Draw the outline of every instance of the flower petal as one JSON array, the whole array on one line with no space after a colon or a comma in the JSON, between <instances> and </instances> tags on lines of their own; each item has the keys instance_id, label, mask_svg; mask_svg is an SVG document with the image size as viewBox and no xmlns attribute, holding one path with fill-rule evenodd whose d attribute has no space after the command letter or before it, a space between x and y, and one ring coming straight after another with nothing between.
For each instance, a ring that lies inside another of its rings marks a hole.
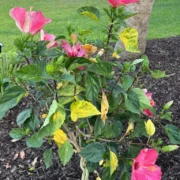
<instances>
[{"instance_id":1,"label":"flower petal","mask_svg":"<svg viewBox=\"0 0 180 180\"><path fill-rule=\"evenodd\" d=\"M160 167L159 167L156 165L152 166L149 166L145 168L142 169L144 176L144 178L145 176L147 180L160 180L162 175L162 173Z\"/></svg>"},{"instance_id":2,"label":"flower petal","mask_svg":"<svg viewBox=\"0 0 180 180\"><path fill-rule=\"evenodd\" d=\"M30 13L30 27L29 31L31 35L35 35L37 33L42 29L44 25L52 21L50 19L46 19L42 13L43 12L38 11L38 12L33 11L31 12Z\"/></svg>"},{"instance_id":3,"label":"flower petal","mask_svg":"<svg viewBox=\"0 0 180 180\"><path fill-rule=\"evenodd\" d=\"M144 165L154 165L156 160L158 156L158 154L156 150L154 149L146 149L148 148L141 150L137 157L134 159L134 161L139 162Z\"/></svg>"},{"instance_id":4,"label":"flower petal","mask_svg":"<svg viewBox=\"0 0 180 180\"><path fill-rule=\"evenodd\" d=\"M25 20L26 13L26 9L20 7L16 7L12 9L11 9L9 14L16 22L17 27L23 32L24 32L23 28Z\"/></svg>"},{"instance_id":5,"label":"flower petal","mask_svg":"<svg viewBox=\"0 0 180 180\"><path fill-rule=\"evenodd\" d=\"M128 4L138 2L138 0L108 0L109 4L113 7L117 8L119 6L127 5Z\"/></svg>"},{"instance_id":6,"label":"flower petal","mask_svg":"<svg viewBox=\"0 0 180 180\"><path fill-rule=\"evenodd\" d=\"M144 114L150 117L154 117L153 113L149 110L148 109L144 109L143 112Z\"/></svg>"}]
</instances>

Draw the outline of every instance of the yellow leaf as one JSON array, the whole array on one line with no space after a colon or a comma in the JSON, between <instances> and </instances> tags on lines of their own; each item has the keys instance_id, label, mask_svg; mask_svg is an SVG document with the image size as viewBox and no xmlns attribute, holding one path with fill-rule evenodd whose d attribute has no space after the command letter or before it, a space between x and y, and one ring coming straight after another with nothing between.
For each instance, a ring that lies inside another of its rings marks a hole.
<instances>
[{"instance_id":1,"label":"yellow leaf","mask_svg":"<svg viewBox=\"0 0 180 180\"><path fill-rule=\"evenodd\" d=\"M97 180L101 180L101 178L99 176L95 179Z\"/></svg>"},{"instance_id":2,"label":"yellow leaf","mask_svg":"<svg viewBox=\"0 0 180 180\"><path fill-rule=\"evenodd\" d=\"M98 56L102 56L104 54L105 50L104 49L100 49L98 53L97 54Z\"/></svg>"},{"instance_id":3,"label":"yellow leaf","mask_svg":"<svg viewBox=\"0 0 180 180\"><path fill-rule=\"evenodd\" d=\"M56 143L58 146L59 147L64 144L67 140L67 137L63 130L59 129L53 133L53 139Z\"/></svg>"},{"instance_id":4,"label":"yellow leaf","mask_svg":"<svg viewBox=\"0 0 180 180\"><path fill-rule=\"evenodd\" d=\"M146 123L145 121L145 125L146 131L149 136L153 136L155 132L155 127L152 121L149 119Z\"/></svg>"},{"instance_id":5,"label":"yellow leaf","mask_svg":"<svg viewBox=\"0 0 180 180\"><path fill-rule=\"evenodd\" d=\"M121 34L120 35L120 39L123 43L126 50L126 51L133 52L138 52L136 53L140 52L138 46L138 31L134 28L125 28Z\"/></svg>"},{"instance_id":6,"label":"yellow leaf","mask_svg":"<svg viewBox=\"0 0 180 180\"><path fill-rule=\"evenodd\" d=\"M130 122L126 131L125 135L128 135L133 129L134 131L134 124L131 122Z\"/></svg>"},{"instance_id":7,"label":"yellow leaf","mask_svg":"<svg viewBox=\"0 0 180 180\"><path fill-rule=\"evenodd\" d=\"M102 166L104 162L104 160L100 160L102 161L99 161L99 166Z\"/></svg>"},{"instance_id":8,"label":"yellow leaf","mask_svg":"<svg viewBox=\"0 0 180 180\"><path fill-rule=\"evenodd\" d=\"M63 115L59 112L58 111L54 113L52 117L53 121L62 120L63 119Z\"/></svg>"},{"instance_id":9,"label":"yellow leaf","mask_svg":"<svg viewBox=\"0 0 180 180\"><path fill-rule=\"evenodd\" d=\"M89 58L90 61L94 63L98 63L97 62L96 58Z\"/></svg>"},{"instance_id":10,"label":"yellow leaf","mask_svg":"<svg viewBox=\"0 0 180 180\"><path fill-rule=\"evenodd\" d=\"M121 57L115 52L113 52L112 57L116 58L117 59Z\"/></svg>"},{"instance_id":11,"label":"yellow leaf","mask_svg":"<svg viewBox=\"0 0 180 180\"><path fill-rule=\"evenodd\" d=\"M107 98L107 97L103 90L102 89L102 93L101 108L101 119L103 122L104 124L105 122L105 121L107 118L107 116L106 116L108 112L109 108L109 104Z\"/></svg>"},{"instance_id":12,"label":"yellow leaf","mask_svg":"<svg viewBox=\"0 0 180 180\"><path fill-rule=\"evenodd\" d=\"M61 81L59 84L58 82L56 89L60 89L63 85L63 83Z\"/></svg>"},{"instance_id":13,"label":"yellow leaf","mask_svg":"<svg viewBox=\"0 0 180 180\"><path fill-rule=\"evenodd\" d=\"M26 94L23 96L28 97L29 93L27 91Z\"/></svg>"},{"instance_id":14,"label":"yellow leaf","mask_svg":"<svg viewBox=\"0 0 180 180\"><path fill-rule=\"evenodd\" d=\"M114 152L110 151L110 177L112 175L117 168L118 166L118 160L116 154Z\"/></svg>"},{"instance_id":15,"label":"yellow leaf","mask_svg":"<svg viewBox=\"0 0 180 180\"><path fill-rule=\"evenodd\" d=\"M77 100L79 101L76 101L72 103L70 108L71 110L71 117L72 121L76 122L79 118L85 118L90 116L99 115L101 114L93 104L87 101L81 100Z\"/></svg>"},{"instance_id":16,"label":"yellow leaf","mask_svg":"<svg viewBox=\"0 0 180 180\"><path fill-rule=\"evenodd\" d=\"M47 116L47 114L42 114L41 118L42 116L42 119L45 119Z\"/></svg>"},{"instance_id":17,"label":"yellow leaf","mask_svg":"<svg viewBox=\"0 0 180 180\"><path fill-rule=\"evenodd\" d=\"M108 168L110 165L110 161L108 160L106 160L103 166L103 167Z\"/></svg>"}]
</instances>

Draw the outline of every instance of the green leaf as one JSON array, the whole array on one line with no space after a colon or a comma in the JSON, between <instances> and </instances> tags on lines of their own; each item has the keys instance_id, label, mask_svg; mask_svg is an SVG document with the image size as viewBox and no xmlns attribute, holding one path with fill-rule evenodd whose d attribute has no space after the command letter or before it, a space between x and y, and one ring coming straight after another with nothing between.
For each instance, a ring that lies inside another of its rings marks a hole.
<instances>
[{"instance_id":1,"label":"green leaf","mask_svg":"<svg viewBox=\"0 0 180 180\"><path fill-rule=\"evenodd\" d=\"M88 17L97 22L98 22L100 17L100 13L98 9L92 6L84 6L86 7L82 7L77 10L79 14L80 13L82 15L84 15Z\"/></svg>"},{"instance_id":2,"label":"green leaf","mask_svg":"<svg viewBox=\"0 0 180 180\"><path fill-rule=\"evenodd\" d=\"M132 65L136 65L144 61L144 59L137 59L133 61L132 64Z\"/></svg>"},{"instance_id":3,"label":"green leaf","mask_svg":"<svg viewBox=\"0 0 180 180\"><path fill-rule=\"evenodd\" d=\"M141 58L144 60L142 64L141 68L143 72L149 72L150 71L149 66L149 60L147 56L143 55Z\"/></svg>"},{"instance_id":4,"label":"green leaf","mask_svg":"<svg viewBox=\"0 0 180 180\"><path fill-rule=\"evenodd\" d=\"M111 14L108 9L104 8L103 9L105 13L106 13L109 18L111 18L112 15Z\"/></svg>"},{"instance_id":5,"label":"green leaf","mask_svg":"<svg viewBox=\"0 0 180 180\"><path fill-rule=\"evenodd\" d=\"M127 90L130 88L134 80L135 79L131 76L129 75L123 75L122 78L122 84L124 89Z\"/></svg>"},{"instance_id":6,"label":"green leaf","mask_svg":"<svg viewBox=\"0 0 180 180\"><path fill-rule=\"evenodd\" d=\"M58 103L58 107L56 111L52 116L50 119L49 123L45 126L42 127L37 134L37 135L39 138L43 138L51 135L57 130L59 129L64 122L66 114L64 108L65 107L63 107L59 104Z\"/></svg>"},{"instance_id":7,"label":"green leaf","mask_svg":"<svg viewBox=\"0 0 180 180\"><path fill-rule=\"evenodd\" d=\"M137 96L139 100L140 109L141 111L146 108L151 109L152 109L152 105L151 107L150 102L148 98L145 94L143 90L138 88L134 88L131 90L135 93L136 93Z\"/></svg>"},{"instance_id":8,"label":"green leaf","mask_svg":"<svg viewBox=\"0 0 180 180\"><path fill-rule=\"evenodd\" d=\"M85 79L86 92L86 96L89 101L94 102L94 101L97 97L99 92L100 92L100 79L97 77L98 76L92 73L87 73Z\"/></svg>"},{"instance_id":9,"label":"green leaf","mask_svg":"<svg viewBox=\"0 0 180 180\"><path fill-rule=\"evenodd\" d=\"M103 133L104 126L105 126L99 116L96 120L94 128L94 135L97 137Z\"/></svg>"},{"instance_id":10,"label":"green leaf","mask_svg":"<svg viewBox=\"0 0 180 180\"><path fill-rule=\"evenodd\" d=\"M55 42L56 41L60 39L66 39L66 36L62 34L60 35L59 35L55 38Z\"/></svg>"},{"instance_id":11,"label":"green leaf","mask_svg":"<svg viewBox=\"0 0 180 180\"><path fill-rule=\"evenodd\" d=\"M63 105L66 104L70 103L70 102L74 101L74 96L70 96L72 97L60 97L59 99L59 103Z\"/></svg>"},{"instance_id":12,"label":"green leaf","mask_svg":"<svg viewBox=\"0 0 180 180\"><path fill-rule=\"evenodd\" d=\"M4 92L3 96L0 99L0 120L2 119L7 111L17 105L21 99L25 94L26 92L23 88L18 86L13 86L15 87L10 88Z\"/></svg>"},{"instance_id":13,"label":"green leaf","mask_svg":"<svg viewBox=\"0 0 180 180\"><path fill-rule=\"evenodd\" d=\"M152 73L151 74L152 78L158 79L166 77L170 77L168 75L167 76L165 71L155 70L150 72Z\"/></svg>"},{"instance_id":14,"label":"green leaf","mask_svg":"<svg viewBox=\"0 0 180 180\"><path fill-rule=\"evenodd\" d=\"M121 133L123 129L122 123L120 121L116 121L111 124L106 123L105 127L104 128L103 135L107 138L113 138L118 137Z\"/></svg>"},{"instance_id":15,"label":"green leaf","mask_svg":"<svg viewBox=\"0 0 180 180\"><path fill-rule=\"evenodd\" d=\"M80 92L84 91L84 88L80 86L76 85L76 86L68 84L69 85L64 86L59 92L60 97L61 96L66 96L64 97L69 96L75 97L74 96L74 95L78 95ZM76 88L76 93L75 90L75 86Z\"/></svg>"},{"instance_id":16,"label":"green leaf","mask_svg":"<svg viewBox=\"0 0 180 180\"><path fill-rule=\"evenodd\" d=\"M132 91L129 91L125 100L125 105L128 110L133 113L140 114L141 110L140 112L140 107L139 98L138 98L136 93Z\"/></svg>"},{"instance_id":17,"label":"green leaf","mask_svg":"<svg viewBox=\"0 0 180 180\"><path fill-rule=\"evenodd\" d=\"M26 109L22 111L22 112L18 114L16 121L18 125L19 126L23 124L27 119L31 117L32 111L32 109L30 108L28 109Z\"/></svg>"},{"instance_id":18,"label":"green leaf","mask_svg":"<svg viewBox=\"0 0 180 180\"><path fill-rule=\"evenodd\" d=\"M162 119L166 119L164 120L172 121L172 112L167 112L159 117Z\"/></svg>"},{"instance_id":19,"label":"green leaf","mask_svg":"<svg viewBox=\"0 0 180 180\"><path fill-rule=\"evenodd\" d=\"M9 132L11 133L9 133L11 138L16 139L18 140L22 138L26 135L24 129L22 128L14 128Z\"/></svg>"},{"instance_id":20,"label":"green leaf","mask_svg":"<svg viewBox=\"0 0 180 180\"><path fill-rule=\"evenodd\" d=\"M103 168L102 176L101 179L104 180L116 180L117 178L117 173L116 172L112 174L112 177L110 174L110 168L109 167L107 168Z\"/></svg>"},{"instance_id":21,"label":"green leaf","mask_svg":"<svg viewBox=\"0 0 180 180\"><path fill-rule=\"evenodd\" d=\"M54 99L51 105L47 116L43 124L42 128L47 125L49 124L50 118L55 112L58 106L56 99L55 101Z\"/></svg>"},{"instance_id":22,"label":"green leaf","mask_svg":"<svg viewBox=\"0 0 180 180\"><path fill-rule=\"evenodd\" d=\"M134 28L125 28L120 35L120 39L123 43L126 50L126 51L138 53L140 52L138 46L138 31Z\"/></svg>"},{"instance_id":23,"label":"green leaf","mask_svg":"<svg viewBox=\"0 0 180 180\"><path fill-rule=\"evenodd\" d=\"M131 173L129 172L124 172L121 178L121 180L130 180L131 176Z\"/></svg>"},{"instance_id":24,"label":"green leaf","mask_svg":"<svg viewBox=\"0 0 180 180\"><path fill-rule=\"evenodd\" d=\"M67 141L65 141L67 142L63 144L58 150L58 154L63 165L65 166L70 160L74 152L73 149L72 145Z\"/></svg>"},{"instance_id":25,"label":"green leaf","mask_svg":"<svg viewBox=\"0 0 180 180\"><path fill-rule=\"evenodd\" d=\"M112 68L112 64L108 62L98 62L100 63L95 63L88 67L87 70L87 71L92 72L96 74L108 77L112 77L113 73Z\"/></svg>"},{"instance_id":26,"label":"green leaf","mask_svg":"<svg viewBox=\"0 0 180 180\"><path fill-rule=\"evenodd\" d=\"M37 129L40 124L39 118L38 118L37 114L33 114L30 118L26 120L24 124L26 128L27 127L31 129L31 130L35 131L36 127Z\"/></svg>"},{"instance_id":27,"label":"green leaf","mask_svg":"<svg viewBox=\"0 0 180 180\"><path fill-rule=\"evenodd\" d=\"M47 125L43 126L38 132L34 134L28 139L26 143L28 147L34 147L36 148L41 146L43 142L43 138L51 135L57 130L59 129L64 122L65 118L65 111L63 107L59 104L58 103L58 107L55 113L54 112L53 114L49 121ZM56 113L59 113L57 114L53 117L53 115Z\"/></svg>"},{"instance_id":28,"label":"green leaf","mask_svg":"<svg viewBox=\"0 0 180 180\"><path fill-rule=\"evenodd\" d=\"M34 64L31 64L23 67L19 70L15 72L15 76L19 78L19 79L26 80L31 80L37 82L38 82L42 80L42 74L43 74L42 70L38 65Z\"/></svg>"},{"instance_id":29,"label":"green leaf","mask_svg":"<svg viewBox=\"0 0 180 180\"><path fill-rule=\"evenodd\" d=\"M96 163L103 159L103 154L105 153L105 149L104 145L98 142L93 142L95 143L92 143L88 145L83 149L81 150L80 155L81 155L88 161Z\"/></svg>"},{"instance_id":30,"label":"green leaf","mask_svg":"<svg viewBox=\"0 0 180 180\"><path fill-rule=\"evenodd\" d=\"M137 156L142 148L141 146L133 145L129 145L128 148L128 156L129 154L128 158L133 158L137 157Z\"/></svg>"},{"instance_id":31,"label":"green leaf","mask_svg":"<svg viewBox=\"0 0 180 180\"><path fill-rule=\"evenodd\" d=\"M43 145L43 140L40 136L39 138L37 133L36 133L34 134L29 138L27 139L26 144L28 147L38 148L41 147L42 143Z\"/></svg>"},{"instance_id":32,"label":"green leaf","mask_svg":"<svg viewBox=\"0 0 180 180\"><path fill-rule=\"evenodd\" d=\"M70 75L72 74L64 73L64 74L60 76L62 77L60 77L62 81L74 83L72 84L76 84L74 77L75 76Z\"/></svg>"},{"instance_id":33,"label":"green leaf","mask_svg":"<svg viewBox=\"0 0 180 180\"><path fill-rule=\"evenodd\" d=\"M167 124L164 128L164 129L168 136L171 143L174 144L180 144L180 129L176 126L169 124Z\"/></svg>"},{"instance_id":34,"label":"green leaf","mask_svg":"<svg viewBox=\"0 0 180 180\"><path fill-rule=\"evenodd\" d=\"M88 170L89 173L93 172L95 170L99 167L99 163L94 163L87 161L86 166Z\"/></svg>"},{"instance_id":35,"label":"green leaf","mask_svg":"<svg viewBox=\"0 0 180 180\"><path fill-rule=\"evenodd\" d=\"M46 168L47 169L51 166L53 162L52 161L53 156L52 151L51 149L46 149L43 154L43 156Z\"/></svg>"},{"instance_id":36,"label":"green leaf","mask_svg":"<svg viewBox=\"0 0 180 180\"><path fill-rule=\"evenodd\" d=\"M130 135L130 137L134 138L135 137L142 137L143 136L148 137L147 133L145 128L144 121L141 121L137 123L135 127L134 132L133 131Z\"/></svg>"},{"instance_id":37,"label":"green leaf","mask_svg":"<svg viewBox=\"0 0 180 180\"><path fill-rule=\"evenodd\" d=\"M170 101L164 105L163 109L165 110L169 110L173 103L173 101Z\"/></svg>"},{"instance_id":38,"label":"green leaf","mask_svg":"<svg viewBox=\"0 0 180 180\"><path fill-rule=\"evenodd\" d=\"M161 150L164 152L169 152L177 150L179 147L180 146L174 145L165 145L167 146L163 146Z\"/></svg>"},{"instance_id":39,"label":"green leaf","mask_svg":"<svg viewBox=\"0 0 180 180\"><path fill-rule=\"evenodd\" d=\"M73 58L69 58L66 62L66 65L65 65L68 70L73 70L75 67L76 69L77 63L79 68L79 64L81 64L81 66L87 65L92 63L91 62L89 59L82 57L71 57Z\"/></svg>"}]
</instances>

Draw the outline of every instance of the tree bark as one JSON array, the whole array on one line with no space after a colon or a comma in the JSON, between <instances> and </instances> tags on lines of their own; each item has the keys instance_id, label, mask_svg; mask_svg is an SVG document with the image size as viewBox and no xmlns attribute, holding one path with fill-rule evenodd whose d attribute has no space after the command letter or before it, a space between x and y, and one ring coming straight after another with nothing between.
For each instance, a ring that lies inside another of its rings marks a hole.
<instances>
[{"instance_id":1,"label":"tree bark","mask_svg":"<svg viewBox=\"0 0 180 180\"><path fill-rule=\"evenodd\" d=\"M130 4L126 7L128 11L136 13L138 13L138 14L128 19L126 22L128 26L128 27L132 27L136 29L137 29L139 35L138 40L138 45L141 52L142 53L131 53L124 50L123 52L122 51L121 58L124 59L133 59L138 57L144 53L146 48L146 36L148 31L148 27L151 13L154 2L154 0L139 0L139 2L137 3ZM124 48L123 44L119 41L116 43L115 50L116 50L123 47L123 50Z\"/></svg>"}]
</instances>

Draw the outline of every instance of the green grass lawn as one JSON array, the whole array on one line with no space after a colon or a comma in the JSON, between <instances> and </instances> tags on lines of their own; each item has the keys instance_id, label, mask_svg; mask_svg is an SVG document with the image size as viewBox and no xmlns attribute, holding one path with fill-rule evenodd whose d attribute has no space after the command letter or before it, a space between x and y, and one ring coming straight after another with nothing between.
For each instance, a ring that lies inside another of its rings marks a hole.
<instances>
[{"instance_id":1,"label":"green grass lawn","mask_svg":"<svg viewBox=\"0 0 180 180\"><path fill-rule=\"evenodd\" d=\"M0 40L4 45L4 51L11 50L9 49L14 49L13 42L14 38L15 38L22 34L16 26L14 21L9 15L9 10L14 7L18 6L23 7L28 9L31 6L33 6L35 11L39 10L43 12L45 16L52 19L52 21L50 24L46 25L44 29L49 33L57 35L64 33L65 27L70 20L74 26L78 29L92 29L94 38L102 36L101 30L101 26L98 25L92 21L85 17L79 15L76 11L79 8L83 6L90 5L94 6L100 9L102 13L101 12L101 17L102 23L105 23L106 18L102 10L102 8L109 6L106 0L94 0L96 1L88 0L27 0L7 0L0 0ZM173 36L180 35L180 26L179 19L180 21L179 4L179 0L156 0L150 22L148 37L148 39L162 38L167 37Z\"/></svg>"}]
</instances>

